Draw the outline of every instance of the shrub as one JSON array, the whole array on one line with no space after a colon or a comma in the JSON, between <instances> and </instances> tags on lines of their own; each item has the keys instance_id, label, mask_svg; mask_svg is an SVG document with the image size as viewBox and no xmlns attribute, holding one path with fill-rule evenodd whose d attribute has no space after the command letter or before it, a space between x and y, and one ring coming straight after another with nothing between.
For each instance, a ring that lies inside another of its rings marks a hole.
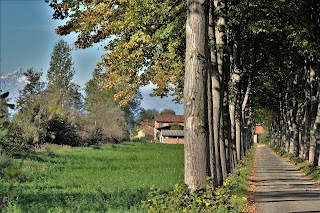
<instances>
[{"instance_id":1,"label":"shrub","mask_svg":"<svg viewBox=\"0 0 320 213\"><path fill-rule=\"evenodd\" d=\"M13 159L6 156L0 155L0 179L4 176L4 172L6 168L12 167L14 164Z\"/></svg>"},{"instance_id":2,"label":"shrub","mask_svg":"<svg viewBox=\"0 0 320 213\"><path fill-rule=\"evenodd\" d=\"M8 155L10 156L16 153L26 150L27 146L26 141L28 140L23 137L21 128L17 126L13 123L10 123L8 127L8 134L4 137L0 139L0 154L4 155Z\"/></svg>"},{"instance_id":3,"label":"shrub","mask_svg":"<svg viewBox=\"0 0 320 213\"><path fill-rule=\"evenodd\" d=\"M247 181L249 177L253 164L254 149L251 149L248 154L240 163L234 173L230 174L221 187L215 188L213 186L211 177L208 179L206 188L197 190L192 192L183 184L176 184L172 191L166 191L155 188L152 188L146 201L142 201L142 206L148 210L148 212L243 212L245 208L245 204L247 203L247 190L248 186Z\"/></svg>"},{"instance_id":4,"label":"shrub","mask_svg":"<svg viewBox=\"0 0 320 213\"><path fill-rule=\"evenodd\" d=\"M80 138L77 131L76 126L71 122L66 119L68 118L55 118L48 122L48 124L47 131L53 133L54 135L54 139L47 137L48 142L50 142L61 145L66 145L75 146L79 145Z\"/></svg>"}]
</instances>

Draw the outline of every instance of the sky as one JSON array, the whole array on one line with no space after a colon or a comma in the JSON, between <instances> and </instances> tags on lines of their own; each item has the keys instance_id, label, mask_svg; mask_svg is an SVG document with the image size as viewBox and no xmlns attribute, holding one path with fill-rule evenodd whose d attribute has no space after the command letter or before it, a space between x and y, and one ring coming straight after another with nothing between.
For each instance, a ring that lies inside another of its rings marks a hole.
<instances>
[{"instance_id":1,"label":"sky","mask_svg":"<svg viewBox=\"0 0 320 213\"><path fill-rule=\"evenodd\" d=\"M13 71L20 67L24 71L32 67L37 71L43 71L43 80L46 80L46 74L49 67L50 59L50 55L53 49L54 44L62 38L72 47L77 37L76 33L66 36L60 36L55 33L55 28L65 22L61 20L52 20L53 11L44 0L0 0L0 64L0 74L4 75ZM71 53L76 73L73 81L83 87L88 80L92 77L92 73L95 67L96 63L100 61L103 51L99 43L88 49L74 49ZM146 109L156 109L160 111L164 109L171 109L175 110L177 114L183 114L183 105L175 104L168 98L161 99L157 97L151 97L147 94L151 93L152 85L141 88L141 92L144 97L141 106Z\"/></svg>"}]
</instances>

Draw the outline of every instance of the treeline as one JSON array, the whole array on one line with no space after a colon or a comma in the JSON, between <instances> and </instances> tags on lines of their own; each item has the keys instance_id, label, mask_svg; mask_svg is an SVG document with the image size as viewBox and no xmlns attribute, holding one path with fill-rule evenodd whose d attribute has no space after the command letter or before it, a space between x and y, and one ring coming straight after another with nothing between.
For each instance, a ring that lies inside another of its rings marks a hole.
<instances>
[{"instance_id":1,"label":"treeline","mask_svg":"<svg viewBox=\"0 0 320 213\"><path fill-rule=\"evenodd\" d=\"M264 123L269 129L270 144L274 146L282 149L315 165L320 166L320 139L319 135L320 97L319 77L320 59L320 1L309 0L307 1L278 1L273 8L266 2L257 2L256 8L259 8L261 16L257 16L256 20L264 25L263 32L258 34L264 39L258 43L262 58L259 67L254 94L256 107L264 108L264 113L268 112L268 116L264 116ZM265 19L268 14L269 19Z\"/></svg>"},{"instance_id":2,"label":"treeline","mask_svg":"<svg viewBox=\"0 0 320 213\"><path fill-rule=\"evenodd\" d=\"M105 91L101 89L98 79L98 74L94 71L93 78L85 85L85 97L81 94L80 86L74 83L73 79L75 72L69 46L65 41L61 40L54 45L51 57L50 66L46 76L47 84L41 80L42 73L30 68L24 74L27 84L20 92L15 109L16 111L10 119L5 105L2 120L6 120L6 126L2 125L1 129L7 129L7 135L1 139L1 154L6 154L17 151L16 149L34 148L45 143L61 144L75 146L83 146L94 145L107 142L116 143L129 138L129 128L132 128L136 120L137 113L140 109L140 102L141 96L137 96L126 105L121 107L118 102L114 100L115 91ZM5 102L6 97L1 100Z\"/></svg>"},{"instance_id":3,"label":"treeline","mask_svg":"<svg viewBox=\"0 0 320 213\"><path fill-rule=\"evenodd\" d=\"M279 147L316 165L319 164L320 144L319 140L320 96L319 80L320 50L320 2L312 0L303 1L230 1L214 0L216 1L188 1L188 10L186 30L186 65L184 98L185 102L186 125L189 129L186 143L190 142L189 151L190 173L186 175L188 185L198 184L200 180L204 181L205 175L208 170L203 165L201 170L195 170L207 159L211 160L206 147L214 146L211 150L219 148L221 160L225 153L218 144L213 142L215 137L228 138L222 135L229 131L229 145L226 141L222 146L230 147L234 154L228 158L232 161L237 160L243 155L246 145L251 140L243 140L243 135L250 134L250 126L251 122L264 124L270 131L270 144ZM194 171L201 172L202 179L195 178ZM206 156L196 162L193 152L200 156ZM223 130L221 134L216 125L219 121ZM218 110L222 111L220 117L215 116ZM218 180L219 174L212 173ZM205 123L208 119L208 132ZM204 141L210 141L207 146ZM216 173L220 168L214 168ZM202 141L202 144L194 141Z\"/></svg>"}]
</instances>

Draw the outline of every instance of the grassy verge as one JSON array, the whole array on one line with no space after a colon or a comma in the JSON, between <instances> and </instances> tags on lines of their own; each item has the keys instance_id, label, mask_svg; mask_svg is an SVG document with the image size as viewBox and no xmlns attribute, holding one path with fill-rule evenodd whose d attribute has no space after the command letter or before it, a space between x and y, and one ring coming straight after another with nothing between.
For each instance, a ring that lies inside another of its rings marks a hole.
<instances>
[{"instance_id":1,"label":"grassy verge","mask_svg":"<svg viewBox=\"0 0 320 213\"><path fill-rule=\"evenodd\" d=\"M27 159L15 185L15 192L10 196L10 201L6 207L5 212L77 212L139 212L144 211L141 207L141 200L145 200L152 186L158 187L162 190L168 189L175 183L183 182L183 145L172 145L144 143L125 143L118 145L107 145L99 147L85 148L79 148L48 146L39 153L33 154ZM8 184L6 180L0 179L0 194L3 193Z\"/></svg>"},{"instance_id":2,"label":"grassy verge","mask_svg":"<svg viewBox=\"0 0 320 213\"><path fill-rule=\"evenodd\" d=\"M213 188L210 180L208 180L207 188L197 190L194 192L190 192L186 186L177 184L172 190L166 190L154 189L150 192L147 200L143 204L144 207L148 209L149 212L218 212L244 212L248 201L248 189L249 185L248 180L253 166L254 160L255 148L250 149L247 154L247 155L239 164L234 173L230 174L221 187L217 188Z\"/></svg>"},{"instance_id":3,"label":"grassy verge","mask_svg":"<svg viewBox=\"0 0 320 213\"><path fill-rule=\"evenodd\" d=\"M290 153L288 153L283 150L279 148L273 147L271 147L278 155L289 160L292 163L301 171L308 176L312 178L317 181L318 184L320 184L320 168L315 166L311 164L307 161Z\"/></svg>"}]
</instances>

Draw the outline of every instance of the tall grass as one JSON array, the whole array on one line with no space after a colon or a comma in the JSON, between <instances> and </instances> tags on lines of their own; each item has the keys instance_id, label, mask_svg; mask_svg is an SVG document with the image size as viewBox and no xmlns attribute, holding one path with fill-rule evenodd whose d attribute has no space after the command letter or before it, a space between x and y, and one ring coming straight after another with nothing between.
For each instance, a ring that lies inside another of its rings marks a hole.
<instances>
[{"instance_id":1,"label":"tall grass","mask_svg":"<svg viewBox=\"0 0 320 213\"><path fill-rule=\"evenodd\" d=\"M142 143L125 143L120 145L107 145L99 147L87 148L47 147L43 152L31 155L25 163L15 187L15 192L11 195L9 204L7 206L6 210L12 212L116 212L141 212L141 200L145 200L150 190L150 187L155 186L162 189L169 189L172 185L183 181L183 145L173 145ZM0 186L0 192L3 192L8 183L1 179Z\"/></svg>"}]
</instances>

